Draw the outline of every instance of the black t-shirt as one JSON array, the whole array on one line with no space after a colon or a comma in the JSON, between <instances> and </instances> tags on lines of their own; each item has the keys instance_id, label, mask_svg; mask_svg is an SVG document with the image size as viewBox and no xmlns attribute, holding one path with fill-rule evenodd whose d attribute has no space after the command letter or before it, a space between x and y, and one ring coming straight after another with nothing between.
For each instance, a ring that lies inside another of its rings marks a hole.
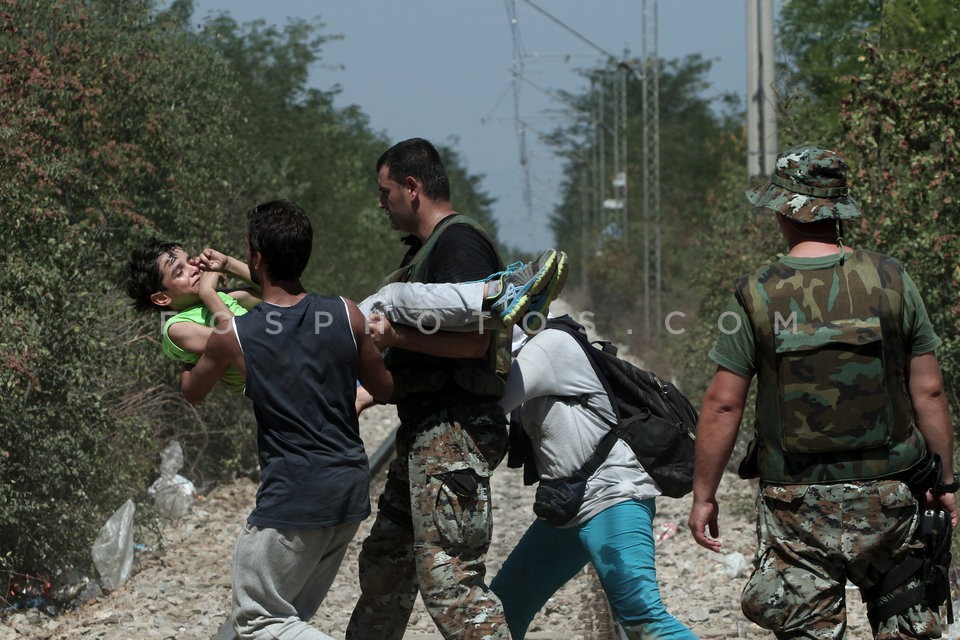
<instances>
[{"instance_id":1,"label":"black t-shirt","mask_svg":"<svg viewBox=\"0 0 960 640\"><path fill-rule=\"evenodd\" d=\"M455 224L441 235L434 250L429 257L428 272L433 282L462 282L482 280L498 270L498 258L493 248L476 230L466 224Z\"/></svg>"},{"instance_id":2,"label":"black t-shirt","mask_svg":"<svg viewBox=\"0 0 960 640\"><path fill-rule=\"evenodd\" d=\"M483 280L500 269L500 259L495 249L470 223L451 224L452 220L444 220L433 233L442 232L426 260L426 277L423 281L428 283L451 282L466 282ZM408 412L427 411L429 406L439 400L451 404L461 404L470 405L488 399L461 388L451 379L442 390L411 394L397 403L402 418ZM406 355L397 356L408 364L415 362L426 368L448 368L450 361L444 358L411 352L402 352ZM409 236L403 240L411 246L400 265L404 266L410 262L423 244L414 236ZM476 366L486 367L485 358L479 358Z\"/></svg>"},{"instance_id":3,"label":"black t-shirt","mask_svg":"<svg viewBox=\"0 0 960 640\"><path fill-rule=\"evenodd\" d=\"M442 231L427 261L428 282L465 282L483 280L491 274L500 270L498 257L494 249L481 234L468 224L452 224L446 230L436 228L434 232ZM409 236L404 240L411 246L401 264L405 265L410 261L422 245L418 238Z\"/></svg>"}]
</instances>

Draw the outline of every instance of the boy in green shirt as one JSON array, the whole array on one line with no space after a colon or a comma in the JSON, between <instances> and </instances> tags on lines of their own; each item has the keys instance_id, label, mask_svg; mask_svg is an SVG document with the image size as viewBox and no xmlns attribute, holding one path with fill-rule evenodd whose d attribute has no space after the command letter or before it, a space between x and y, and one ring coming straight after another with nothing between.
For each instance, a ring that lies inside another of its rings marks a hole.
<instances>
[{"instance_id":1,"label":"boy in green shirt","mask_svg":"<svg viewBox=\"0 0 960 640\"><path fill-rule=\"evenodd\" d=\"M260 302L258 286L251 280L249 268L244 262L208 247L192 259L179 244L153 238L132 252L126 271L126 292L133 300L133 307L139 311L159 310L165 319L162 334L162 349L167 356L185 366L185 377L203 352L206 342L213 330L227 328L232 317L241 315ZM243 378L236 369L230 368L221 380L231 391L242 392L244 385ZM223 275L235 276L250 287L220 292L217 288Z\"/></svg>"}]
</instances>

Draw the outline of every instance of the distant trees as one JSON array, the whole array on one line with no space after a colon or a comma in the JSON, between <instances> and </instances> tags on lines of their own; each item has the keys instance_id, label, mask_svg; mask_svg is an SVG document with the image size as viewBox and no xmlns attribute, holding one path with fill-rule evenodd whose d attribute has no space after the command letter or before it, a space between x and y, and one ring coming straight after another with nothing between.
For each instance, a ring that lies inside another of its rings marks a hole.
<instances>
[{"instance_id":1,"label":"distant trees","mask_svg":"<svg viewBox=\"0 0 960 640\"><path fill-rule=\"evenodd\" d=\"M629 195L629 227L621 238L604 233L596 207L596 159L602 147L607 175L600 178L607 186L614 180L611 143L601 147L594 132L596 104L613 102L599 97L595 86L582 94L569 96L570 124L554 132L552 141L566 161L561 201L551 221L558 245L574 258L575 271L586 270L590 298L583 303L596 314L596 322L609 335L641 344L644 292L656 290L655 272L644 267L644 237L647 233L649 252L654 251L654 220L645 226L642 213L643 189L643 107L641 79L632 73L627 80L627 187ZM695 313L697 300L690 285L702 275L695 267L699 265L697 232L713 225L712 215L727 176L739 166L744 152L743 129L736 98L724 94L711 99L707 75L712 64L697 54L679 60L659 61L660 201L663 309ZM596 70L596 74L622 73L622 66ZM654 334L662 329L663 317L654 320ZM652 345L651 354L664 351L665 344ZM611 114L604 114L604 123L616 121ZM630 61L629 66L641 68L641 61ZM580 279L570 280L574 287Z\"/></svg>"}]
</instances>

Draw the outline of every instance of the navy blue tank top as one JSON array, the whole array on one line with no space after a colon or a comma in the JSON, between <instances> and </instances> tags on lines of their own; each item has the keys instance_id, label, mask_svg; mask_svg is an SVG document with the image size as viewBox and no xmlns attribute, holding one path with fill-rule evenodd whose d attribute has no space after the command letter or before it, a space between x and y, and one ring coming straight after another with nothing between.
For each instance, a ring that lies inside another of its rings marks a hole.
<instances>
[{"instance_id":1,"label":"navy blue tank top","mask_svg":"<svg viewBox=\"0 0 960 640\"><path fill-rule=\"evenodd\" d=\"M270 528L317 529L365 519L370 513L368 462L360 435L354 404L358 363L357 349L344 300L310 293L292 307L280 307L263 302L234 321L246 368L245 394L252 400L258 425L258 444L261 481L254 509L247 521L254 526Z\"/></svg>"}]
</instances>

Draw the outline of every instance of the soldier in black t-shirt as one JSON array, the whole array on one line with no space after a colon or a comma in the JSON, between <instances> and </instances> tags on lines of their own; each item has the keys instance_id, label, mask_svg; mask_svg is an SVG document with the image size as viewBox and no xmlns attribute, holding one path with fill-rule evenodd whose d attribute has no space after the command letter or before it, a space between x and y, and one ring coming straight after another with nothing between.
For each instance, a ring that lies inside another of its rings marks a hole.
<instances>
[{"instance_id":1,"label":"soldier in black t-shirt","mask_svg":"<svg viewBox=\"0 0 960 640\"><path fill-rule=\"evenodd\" d=\"M396 381L394 397L401 423L397 436L397 457L391 464L374 525L362 548L359 564L361 594L346 633L347 640L378 640L402 637L418 591L445 638L509 639L501 604L483 580L492 527L489 476L507 450L506 418L498 403L510 361L505 340L493 332L420 332L415 327L397 326L388 331L377 325L372 332ZM450 204L449 183L439 154L427 140L413 139L399 143L385 152L377 162L380 202L394 229L408 233L409 250L389 282L464 282L482 279L504 267L490 238L477 223L455 212Z\"/></svg>"}]
</instances>

